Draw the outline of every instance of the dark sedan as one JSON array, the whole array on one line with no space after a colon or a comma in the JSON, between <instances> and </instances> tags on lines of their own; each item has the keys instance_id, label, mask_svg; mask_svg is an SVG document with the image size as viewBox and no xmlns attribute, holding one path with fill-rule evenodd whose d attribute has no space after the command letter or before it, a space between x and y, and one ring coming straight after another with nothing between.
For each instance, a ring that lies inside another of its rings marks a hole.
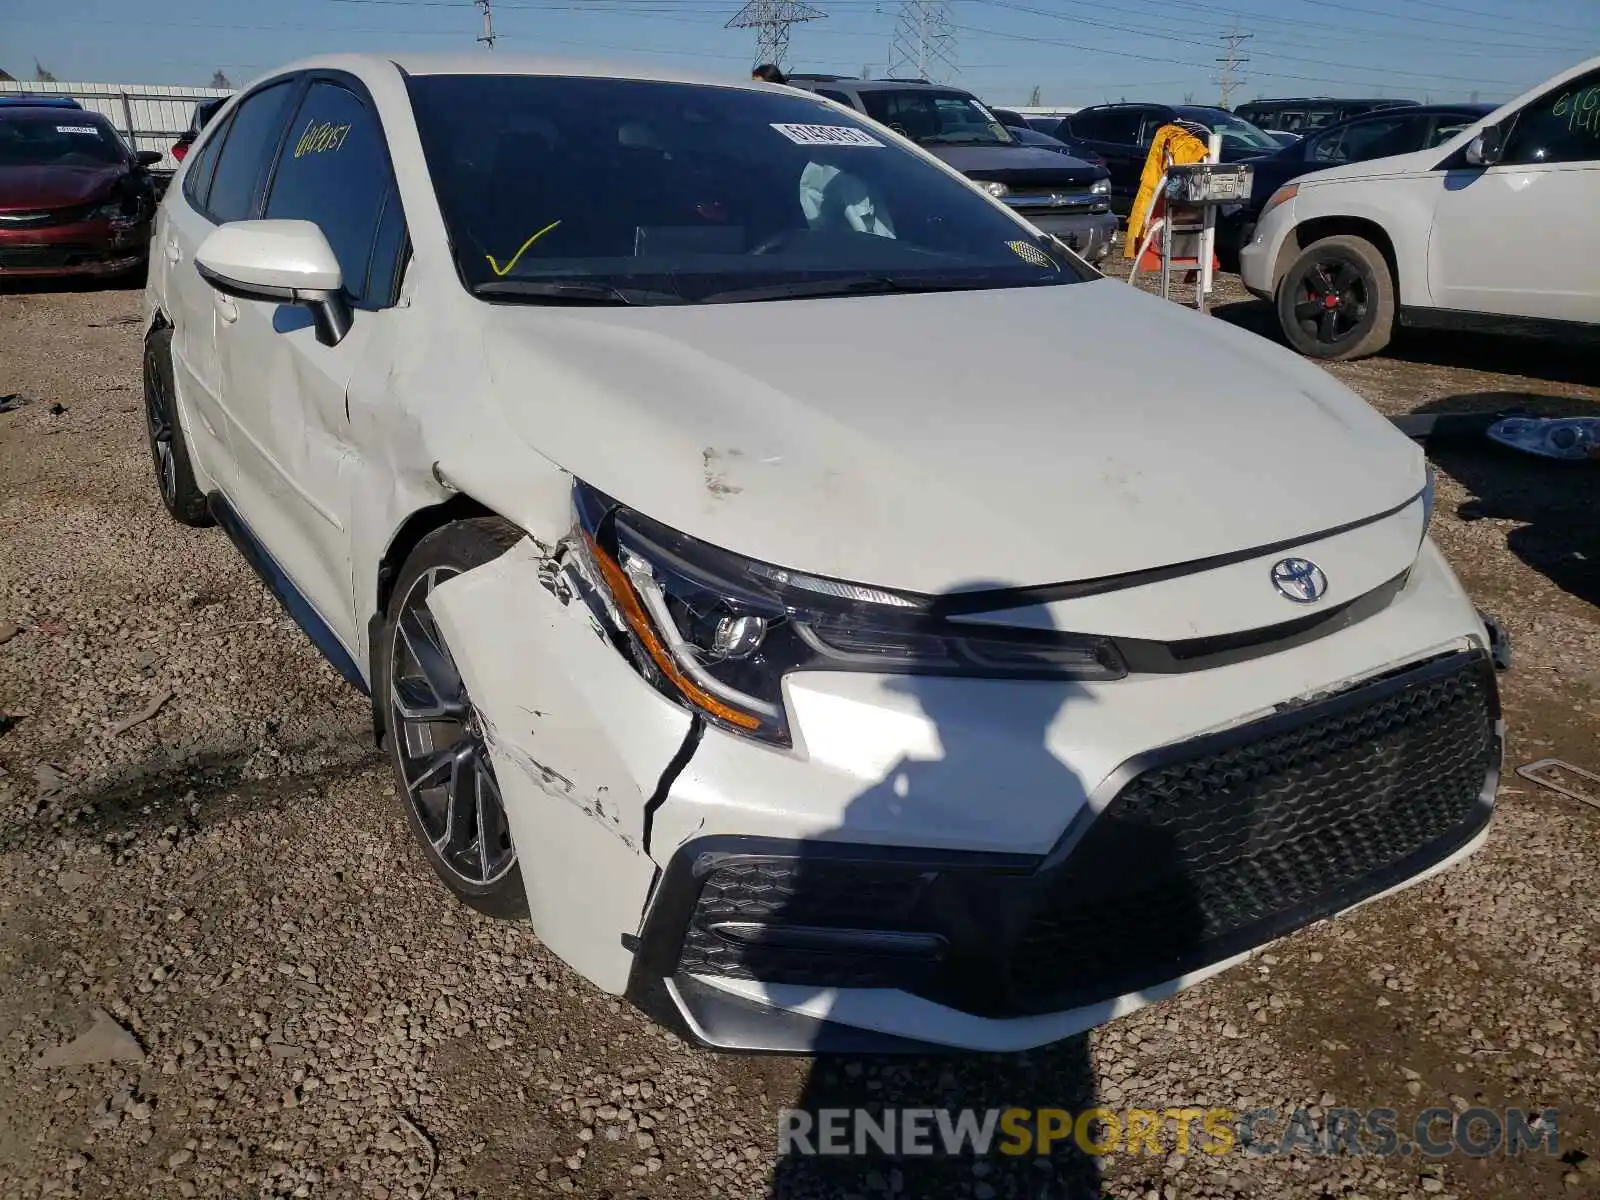
<instances>
[{"instance_id":1,"label":"dark sedan","mask_svg":"<svg viewBox=\"0 0 1600 1200\"><path fill-rule=\"evenodd\" d=\"M1293 179L1326 168L1418 151L1439 145L1494 110L1495 104L1456 103L1431 105L1415 105L1372 112L1315 131L1274 154L1251 161L1254 179L1249 203L1224 213L1218 229L1219 252L1226 266L1235 260L1239 249L1250 240L1260 212L1274 192Z\"/></svg>"},{"instance_id":2,"label":"dark sedan","mask_svg":"<svg viewBox=\"0 0 1600 1200\"><path fill-rule=\"evenodd\" d=\"M155 200L149 165L163 156L152 151L134 153L103 116L87 110L37 106L0 106L0 279L16 276L113 275L138 270L146 261Z\"/></svg>"}]
</instances>

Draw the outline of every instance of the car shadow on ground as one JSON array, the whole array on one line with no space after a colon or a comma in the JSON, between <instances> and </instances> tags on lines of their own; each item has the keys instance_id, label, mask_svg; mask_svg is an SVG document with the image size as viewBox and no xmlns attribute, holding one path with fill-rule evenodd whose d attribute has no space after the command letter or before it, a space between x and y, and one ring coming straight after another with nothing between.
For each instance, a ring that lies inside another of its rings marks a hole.
<instances>
[{"instance_id":1,"label":"car shadow on ground","mask_svg":"<svg viewBox=\"0 0 1600 1200\"><path fill-rule=\"evenodd\" d=\"M140 267L137 271L118 276L8 276L0 271L0 296L104 292L141 292L146 286L146 268Z\"/></svg>"},{"instance_id":2,"label":"car shadow on ground","mask_svg":"<svg viewBox=\"0 0 1600 1200\"><path fill-rule=\"evenodd\" d=\"M1400 328L1381 357L1395 362L1525 377L1561 384L1600 387L1600 345L1476 333ZM1211 315L1280 344L1285 344L1273 306L1265 302L1251 299L1218 303L1210 309Z\"/></svg>"},{"instance_id":3,"label":"car shadow on ground","mask_svg":"<svg viewBox=\"0 0 1600 1200\"><path fill-rule=\"evenodd\" d=\"M1096 699L1081 683L1037 680L981 681L910 675L891 680L886 689L912 698L937 740L927 753L907 754L849 805L830 839L801 842L793 883L769 916L776 926L942 930L945 948L904 989L937 997L951 1008L896 1009L896 1033L931 1038L1050 1040L1048 1015L1030 1036L1017 1033L1030 1018L1004 1019L1031 1004L1044 1012L1100 1003L1111 981L1155 966L1161 980L1182 972L1201 944L1204 923L1188 865L1168 828L1140 813L1104 812L1090 823L1068 825L1067 814L1087 811L1094 780L1084 781L1049 748ZM1028 1051L986 1053L841 1053L816 1057L794 1104L816 1139L809 1148L780 1137L769 1193L774 1200L892 1195L920 1197L1047 1197L1051 1200L1100 1200L1102 1152L1124 1134L1116 1114L1084 1116L1100 1105L1087 1034L1079 1033ZM911 868L918 888L839 872L837 844L879 841L900 822L919 832L972 825L973 814L988 814L998 843L1031 812L1055 829L1053 811L1090 855L1068 855L1056 872L1014 858L1004 878L971 876ZM871 1022L875 993L788 989L785 1004L818 999L834 1018L861 1027ZM923 1110L932 1152L866 1142L858 1113L905 1130L914 1110ZM986 1148L949 1144L938 1131L959 1128L965 1118L994 1130ZM842 1152L819 1153L828 1111L842 1114ZM1001 1020L973 1021L950 1009L1001 1013ZM850 959L847 970L886 969ZM1109 1018L1109 1004L1093 1020Z\"/></svg>"},{"instance_id":4,"label":"car shadow on ground","mask_svg":"<svg viewBox=\"0 0 1600 1200\"><path fill-rule=\"evenodd\" d=\"M1416 415L1436 418L1423 442L1430 461L1469 490L1474 497L1460 506L1457 515L1463 520L1495 519L1521 523L1507 535L1507 546L1516 557L1577 599L1600 607L1600 462L1570 462L1540 458L1489 441L1486 430L1498 414L1527 413L1543 417L1600 416L1600 402L1580 398L1517 392L1484 392L1450 395L1420 406Z\"/></svg>"}]
</instances>

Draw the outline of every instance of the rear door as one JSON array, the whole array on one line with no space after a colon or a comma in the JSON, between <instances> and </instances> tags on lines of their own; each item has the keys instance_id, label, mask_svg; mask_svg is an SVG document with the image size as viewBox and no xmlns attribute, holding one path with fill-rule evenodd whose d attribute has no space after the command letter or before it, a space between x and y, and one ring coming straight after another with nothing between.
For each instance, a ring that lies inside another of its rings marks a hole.
<instances>
[{"instance_id":1,"label":"rear door","mask_svg":"<svg viewBox=\"0 0 1600 1200\"><path fill-rule=\"evenodd\" d=\"M1594 323L1600 320L1600 236L1595 217L1600 211L1600 70L1573 79L1529 104L1509 123L1501 162L1487 169L1458 165L1444 174L1429 245L1429 278L1436 307L1514 317Z\"/></svg>"},{"instance_id":2,"label":"rear door","mask_svg":"<svg viewBox=\"0 0 1600 1200\"><path fill-rule=\"evenodd\" d=\"M167 201L161 227L156 234L159 258L155 268L165 281L164 291L173 325L172 357L179 398L188 421L184 428L203 471L227 492L233 479L230 419L223 392L216 341L219 307L225 300L200 278L193 262L196 250L212 230L225 221L247 218L259 193L263 170L282 133L297 81L286 77L248 95L225 122L206 136L187 170L181 192Z\"/></svg>"},{"instance_id":3,"label":"rear door","mask_svg":"<svg viewBox=\"0 0 1600 1200\"><path fill-rule=\"evenodd\" d=\"M340 263L344 291L356 311L349 333L334 347L318 342L308 309L260 301L236 300L237 317L219 333L224 388L235 419L238 506L262 544L353 657L361 642L353 607L349 522L355 458L346 399L349 380L364 355L375 354L390 326L406 229L380 121L360 83L346 76L313 77L299 104L260 210L263 218L309 220L320 226Z\"/></svg>"}]
</instances>

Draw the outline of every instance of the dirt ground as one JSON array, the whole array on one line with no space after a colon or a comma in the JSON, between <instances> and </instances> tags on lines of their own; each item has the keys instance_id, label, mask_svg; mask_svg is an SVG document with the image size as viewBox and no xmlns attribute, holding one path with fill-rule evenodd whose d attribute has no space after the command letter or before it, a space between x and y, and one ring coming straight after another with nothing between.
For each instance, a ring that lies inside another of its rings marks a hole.
<instances>
[{"instance_id":1,"label":"dirt ground","mask_svg":"<svg viewBox=\"0 0 1600 1200\"><path fill-rule=\"evenodd\" d=\"M691 1049L569 973L524 925L495 924L455 904L429 874L403 826L360 699L324 664L217 530L180 529L161 512L143 433L137 291L39 288L0 296L0 396L19 396L0 417L0 1199L287 1196L414 1198L851 1196L1395 1198L1600 1197L1600 905L1600 812L1518 778L1508 768L1550 755L1600 770L1600 467L1523 459L1472 441L1429 448L1441 474L1433 534L1480 604L1514 635L1516 666L1501 678L1511 739L1499 812L1486 848L1462 866L1408 892L1294 936L1211 982L1058 1047L1028 1055L834 1061L714 1057ZM1304 1110L1317 1128L1332 1107L1397 1109L1402 1130L1425 1108L1559 1109L1558 1153L1374 1157L1225 1153L845 1162L777 1158L777 1110L786 1106L1087 1106ZM1600 412L1600 355L1538 344L1440 336L1402 338L1386 356L1332 371L1385 413ZM1224 279L1215 317L1270 332L1269 315Z\"/></svg>"}]
</instances>

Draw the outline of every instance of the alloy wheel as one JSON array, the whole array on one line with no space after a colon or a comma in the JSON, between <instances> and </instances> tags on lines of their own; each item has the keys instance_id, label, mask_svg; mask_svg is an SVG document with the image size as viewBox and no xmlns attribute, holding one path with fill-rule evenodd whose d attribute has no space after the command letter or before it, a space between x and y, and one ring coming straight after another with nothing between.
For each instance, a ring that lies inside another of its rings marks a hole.
<instances>
[{"instance_id":1,"label":"alloy wheel","mask_svg":"<svg viewBox=\"0 0 1600 1200\"><path fill-rule=\"evenodd\" d=\"M163 375L149 359L156 351L147 348L146 368L146 389L147 427L163 500L171 507L175 502L177 486L176 463L173 446L172 398L168 393Z\"/></svg>"},{"instance_id":2,"label":"alloy wheel","mask_svg":"<svg viewBox=\"0 0 1600 1200\"><path fill-rule=\"evenodd\" d=\"M1312 334L1320 344L1335 345L1355 335L1366 322L1371 301L1370 289L1363 273L1356 265L1339 259L1313 261L1301 275L1293 312L1294 318L1308 334Z\"/></svg>"},{"instance_id":3,"label":"alloy wheel","mask_svg":"<svg viewBox=\"0 0 1600 1200\"><path fill-rule=\"evenodd\" d=\"M489 886L504 877L516 864L515 852L481 722L426 602L433 588L459 572L436 566L418 577L401 602L390 648L389 727L405 796L443 868L472 888Z\"/></svg>"}]
</instances>

